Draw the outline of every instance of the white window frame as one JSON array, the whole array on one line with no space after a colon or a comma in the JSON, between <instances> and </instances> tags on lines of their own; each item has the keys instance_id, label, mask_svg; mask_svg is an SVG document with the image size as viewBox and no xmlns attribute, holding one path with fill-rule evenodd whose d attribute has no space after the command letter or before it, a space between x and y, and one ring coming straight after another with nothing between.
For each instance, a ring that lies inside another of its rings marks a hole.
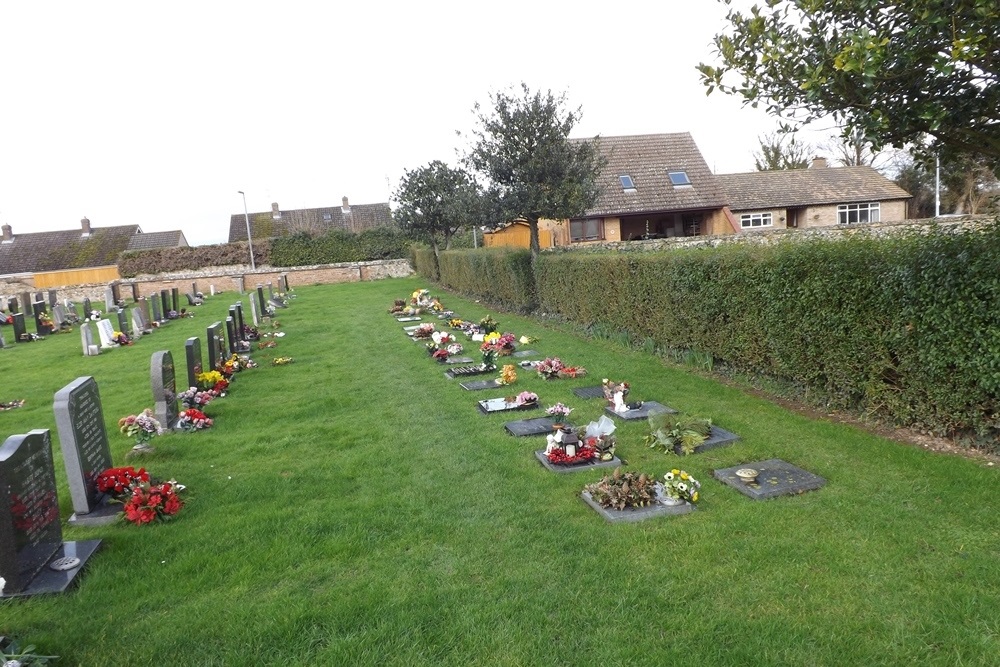
<instances>
[{"instance_id":1,"label":"white window frame","mask_svg":"<svg viewBox=\"0 0 1000 667\"><path fill-rule=\"evenodd\" d=\"M844 204L838 205L838 224L852 224L880 222L880 202L862 202L864 203Z\"/></svg>"},{"instance_id":2,"label":"white window frame","mask_svg":"<svg viewBox=\"0 0 1000 667\"><path fill-rule=\"evenodd\" d=\"M754 212L741 214L740 219L741 229L747 229L769 227L773 227L773 213L769 211L767 212Z\"/></svg>"}]
</instances>

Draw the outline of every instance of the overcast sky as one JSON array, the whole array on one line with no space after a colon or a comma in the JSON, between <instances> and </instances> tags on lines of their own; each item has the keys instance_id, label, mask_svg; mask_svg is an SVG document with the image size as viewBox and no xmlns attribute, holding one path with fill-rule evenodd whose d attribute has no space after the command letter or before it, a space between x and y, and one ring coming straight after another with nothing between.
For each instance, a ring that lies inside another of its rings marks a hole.
<instances>
[{"instance_id":1,"label":"overcast sky","mask_svg":"<svg viewBox=\"0 0 1000 667\"><path fill-rule=\"evenodd\" d=\"M345 195L355 204L386 202L404 172L438 159L454 164L474 123L475 102L488 105L490 93L524 81L532 88L566 93L571 107L582 106L583 118L573 136L691 132L710 168L720 173L751 171L759 135L774 130L776 121L717 92L707 98L694 66L715 60L710 39L722 28L726 6L713 0L608 3L509 0L505 2L234 2L209 0L166 2L4 2L0 8L0 223L11 224L15 233L76 228L84 215L96 227L138 223L145 232L182 229L192 246L227 241L229 216L244 209L238 190L245 190L250 212L268 210L274 200L284 209L337 206Z\"/></svg>"}]
</instances>

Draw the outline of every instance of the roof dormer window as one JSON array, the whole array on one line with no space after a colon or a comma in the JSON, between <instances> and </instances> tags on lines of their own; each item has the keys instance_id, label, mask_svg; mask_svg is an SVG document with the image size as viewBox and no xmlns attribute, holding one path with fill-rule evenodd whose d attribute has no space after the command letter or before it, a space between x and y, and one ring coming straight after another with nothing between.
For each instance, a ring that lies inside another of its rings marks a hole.
<instances>
[{"instance_id":1,"label":"roof dormer window","mask_svg":"<svg viewBox=\"0 0 1000 667\"><path fill-rule=\"evenodd\" d=\"M672 185L676 187L681 186L692 186L691 182L686 172L677 170L679 171L668 171L668 176Z\"/></svg>"},{"instance_id":2,"label":"roof dormer window","mask_svg":"<svg viewBox=\"0 0 1000 667\"><path fill-rule=\"evenodd\" d=\"M619 180L624 192L636 192L636 188L633 180L630 175L625 174L619 176Z\"/></svg>"}]
</instances>

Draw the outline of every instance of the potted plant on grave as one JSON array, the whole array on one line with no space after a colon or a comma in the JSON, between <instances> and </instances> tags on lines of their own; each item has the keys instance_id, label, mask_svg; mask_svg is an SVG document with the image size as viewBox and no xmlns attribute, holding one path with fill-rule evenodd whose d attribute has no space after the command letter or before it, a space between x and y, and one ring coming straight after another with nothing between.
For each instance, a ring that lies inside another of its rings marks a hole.
<instances>
[{"instance_id":1,"label":"potted plant on grave","mask_svg":"<svg viewBox=\"0 0 1000 667\"><path fill-rule=\"evenodd\" d=\"M569 416L573 409L560 402L558 402L546 409L546 413L554 420L553 429L557 429L561 428L569 423Z\"/></svg>"},{"instance_id":2,"label":"potted plant on grave","mask_svg":"<svg viewBox=\"0 0 1000 667\"><path fill-rule=\"evenodd\" d=\"M498 323L490 316L486 316L479 321L479 332L485 334L489 334L498 331Z\"/></svg>"},{"instance_id":3,"label":"potted plant on grave","mask_svg":"<svg viewBox=\"0 0 1000 667\"><path fill-rule=\"evenodd\" d=\"M662 495L660 502L666 505L677 505L687 502L695 504L699 501L700 482L691 476L685 471L678 469L674 469L665 474L662 484Z\"/></svg>"},{"instance_id":4,"label":"potted plant on grave","mask_svg":"<svg viewBox=\"0 0 1000 667\"><path fill-rule=\"evenodd\" d=\"M514 383L517 379L516 367L512 364L507 364L502 367L500 377L498 381L502 385L509 385Z\"/></svg>"},{"instance_id":5,"label":"potted plant on grave","mask_svg":"<svg viewBox=\"0 0 1000 667\"><path fill-rule=\"evenodd\" d=\"M707 439L711 431L712 423L710 419L699 418L664 412L654 412L647 417L652 432L643 440L649 448L687 455L693 453L697 447Z\"/></svg>"},{"instance_id":6,"label":"potted plant on grave","mask_svg":"<svg viewBox=\"0 0 1000 667\"><path fill-rule=\"evenodd\" d=\"M203 412L195 408L188 408L179 412L178 417L177 426L178 430L191 431L206 429L212 427L214 422Z\"/></svg>"},{"instance_id":7,"label":"potted plant on grave","mask_svg":"<svg viewBox=\"0 0 1000 667\"><path fill-rule=\"evenodd\" d=\"M597 503L603 507L619 510L634 509L652 505L656 500L660 488L653 476L633 471L623 473L619 466L611 475L606 475L598 482L587 485L585 489Z\"/></svg>"},{"instance_id":8,"label":"potted plant on grave","mask_svg":"<svg viewBox=\"0 0 1000 667\"><path fill-rule=\"evenodd\" d=\"M160 423L155 417L152 410L147 407L142 413L121 418L118 422L120 432L136 441L132 451L132 455L150 453L156 450L150 445L152 438L162 434L164 430Z\"/></svg>"},{"instance_id":9,"label":"potted plant on grave","mask_svg":"<svg viewBox=\"0 0 1000 667\"><path fill-rule=\"evenodd\" d=\"M194 387L190 387L189 389L177 394L177 399L184 409L193 408L201 409L215 397L212 393L205 391L201 391Z\"/></svg>"}]
</instances>

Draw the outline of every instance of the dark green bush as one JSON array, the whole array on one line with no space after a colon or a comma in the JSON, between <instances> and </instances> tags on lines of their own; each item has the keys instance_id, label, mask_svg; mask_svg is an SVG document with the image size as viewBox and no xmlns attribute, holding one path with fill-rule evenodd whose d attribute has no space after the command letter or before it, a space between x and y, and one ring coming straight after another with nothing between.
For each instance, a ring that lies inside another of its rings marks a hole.
<instances>
[{"instance_id":1,"label":"dark green bush","mask_svg":"<svg viewBox=\"0 0 1000 667\"><path fill-rule=\"evenodd\" d=\"M336 229L330 230L321 235L314 236L304 232L272 239L271 265L286 267L347 262L405 258L411 241L401 231L392 227L380 227L366 230L356 234L344 230Z\"/></svg>"},{"instance_id":2,"label":"dark green bush","mask_svg":"<svg viewBox=\"0 0 1000 667\"><path fill-rule=\"evenodd\" d=\"M450 288L467 295L478 297L516 312L529 312L535 309L537 302L530 252L526 249L500 248L479 249L441 251L439 260L440 282Z\"/></svg>"},{"instance_id":3,"label":"dark green bush","mask_svg":"<svg viewBox=\"0 0 1000 667\"><path fill-rule=\"evenodd\" d=\"M431 281L437 281L439 277L438 265L436 256L432 248L425 246L415 244L410 247L410 262L411 266L417 274Z\"/></svg>"}]
</instances>

